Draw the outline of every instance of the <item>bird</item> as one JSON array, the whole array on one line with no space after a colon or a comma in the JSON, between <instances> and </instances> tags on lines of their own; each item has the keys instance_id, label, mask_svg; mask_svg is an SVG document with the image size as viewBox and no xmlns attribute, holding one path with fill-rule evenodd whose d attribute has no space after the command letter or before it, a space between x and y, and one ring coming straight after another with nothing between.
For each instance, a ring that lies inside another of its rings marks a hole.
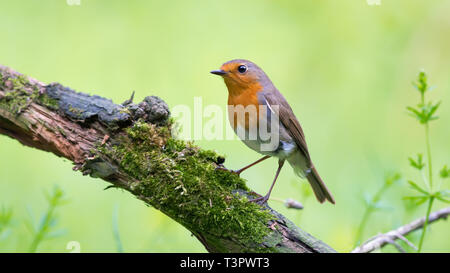
<instances>
[{"instance_id":1,"label":"bird","mask_svg":"<svg viewBox=\"0 0 450 273\"><path fill-rule=\"evenodd\" d=\"M317 199L321 203L328 201L335 205L335 200L319 175L312 161L307 146L303 130L291 107L285 98L275 86L263 70L253 62L243 59L235 59L225 63L217 70L209 72L222 77L228 90L228 114L230 123L234 131L247 146L264 156L258 160L238 170L232 172L239 175L245 170L271 157L278 157L278 168L269 190L267 194L248 201L264 204L269 200L270 195L285 162L288 161L297 176L307 179ZM278 139L277 143L270 148L262 149L262 144L267 144L267 140L262 139L260 128L266 126L269 131L273 120L277 121L275 129ZM242 113L242 109L257 109L254 111L249 111ZM255 135L251 138L251 130ZM241 108L241 112L235 110Z\"/></svg>"}]
</instances>

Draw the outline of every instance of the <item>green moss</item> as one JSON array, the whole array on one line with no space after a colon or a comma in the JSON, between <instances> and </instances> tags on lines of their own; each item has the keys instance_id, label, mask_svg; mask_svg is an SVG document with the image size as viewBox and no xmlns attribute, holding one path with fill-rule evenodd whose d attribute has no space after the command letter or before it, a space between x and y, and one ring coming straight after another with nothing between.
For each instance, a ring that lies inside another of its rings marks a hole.
<instances>
[{"instance_id":1,"label":"green moss","mask_svg":"<svg viewBox=\"0 0 450 273\"><path fill-rule=\"evenodd\" d=\"M37 98L37 102L42 105L52 110L57 110L59 107L59 101L50 97L46 94L40 94Z\"/></svg>"},{"instance_id":2,"label":"green moss","mask_svg":"<svg viewBox=\"0 0 450 273\"><path fill-rule=\"evenodd\" d=\"M120 109L120 113L127 114L129 114L130 116L131 113L129 109L125 107L124 107Z\"/></svg>"},{"instance_id":3,"label":"green moss","mask_svg":"<svg viewBox=\"0 0 450 273\"><path fill-rule=\"evenodd\" d=\"M31 84L27 77L23 75L7 75L1 72L0 83L0 88L4 91L5 95L0 99L0 104L3 108L8 110L13 113L19 114L23 111L29 106L31 102L36 102L53 110L58 109L58 101L50 97L46 94L42 94L40 93L37 85Z\"/></svg>"},{"instance_id":4,"label":"green moss","mask_svg":"<svg viewBox=\"0 0 450 273\"><path fill-rule=\"evenodd\" d=\"M0 103L4 106L6 106L9 111L17 114L21 113L24 108L26 108L29 103L29 99L28 95L19 91L17 92L7 92L5 96L1 99Z\"/></svg>"},{"instance_id":5,"label":"green moss","mask_svg":"<svg viewBox=\"0 0 450 273\"><path fill-rule=\"evenodd\" d=\"M0 89L3 89L4 87L3 73L4 72L0 71Z\"/></svg>"},{"instance_id":6,"label":"green moss","mask_svg":"<svg viewBox=\"0 0 450 273\"><path fill-rule=\"evenodd\" d=\"M72 107L74 106L69 105L69 111L78 118L82 119L83 110L82 110L78 108Z\"/></svg>"},{"instance_id":7,"label":"green moss","mask_svg":"<svg viewBox=\"0 0 450 273\"><path fill-rule=\"evenodd\" d=\"M98 148L99 152L115 159L122 170L139 181L130 186L131 191L138 196L144 197L151 205L165 213L191 230L204 234L210 234L212 238L222 238L227 237L234 238L238 242L255 242L260 243L269 232L267 224L273 217L268 211L253 203L248 202L247 198L237 193L237 191L248 191L244 181L234 174L223 171L217 171L212 163L219 157L214 151L202 150L192 143L174 139L170 137L170 130L166 127L159 127L139 121L126 130L126 135L122 137L116 146L103 146Z\"/></svg>"},{"instance_id":8,"label":"green moss","mask_svg":"<svg viewBox=\"0 0 450 273\"><path fill-rule=\"evenodd\" d=\"M2 73L2 79L1 86L4 92L4 96L0 100L0 104L2 108L6 109L11 112L16 114L20 114L23 110L27 108L34 98L36 94L34 93L30 83L29 82L26 77L21 75L16 77L10 77L4 78Z\"/></svg>"},{"instance_id":9,"label":"green moss","mask_svg":"<svg viewBox=\"0 0 450 273\"><path fill-rule=\"evenodd\" d=\"M27 78L23 75L19 75L16 77L10 77L6 80L9 81L12 83L12 90L21 91L22 91L26 90L26 87L30 84Z\"/></svg>"}]
</instances>

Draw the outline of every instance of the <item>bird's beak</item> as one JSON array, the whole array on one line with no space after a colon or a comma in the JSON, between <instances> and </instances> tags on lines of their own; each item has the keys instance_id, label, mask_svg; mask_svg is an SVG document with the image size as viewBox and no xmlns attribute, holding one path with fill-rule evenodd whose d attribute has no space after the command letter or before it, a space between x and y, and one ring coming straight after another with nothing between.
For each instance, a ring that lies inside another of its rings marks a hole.
<instances>
[{"instance_id":1,"label":"bird's beak","mask_svg":"<svg viewBox=\"0 0 450 273\"><path fill-rule=\"evenodd\" d=\"M226 74L227 74L227 72L223 70L219 69L220 70L213 70L209 72L216 75L222 76Z\"/></svg>"}]
</instances>

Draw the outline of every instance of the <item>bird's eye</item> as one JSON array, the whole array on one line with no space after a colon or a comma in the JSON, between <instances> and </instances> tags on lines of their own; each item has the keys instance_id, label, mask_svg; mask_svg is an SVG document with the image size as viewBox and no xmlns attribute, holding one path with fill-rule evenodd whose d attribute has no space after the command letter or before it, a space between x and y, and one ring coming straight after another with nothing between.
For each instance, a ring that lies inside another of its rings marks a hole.
<instances>
[{"instance_id":1,"label":"bird's eye","mask_svg":"<svg viewBox=\"0 0 450 273\"><path fill-rule=\"evenodd\" d=\"M243 65L240 65L238 68L239 73L241 73L241 74L246 72L247 70L247 66Z\"/></svg>"}]
</instances>

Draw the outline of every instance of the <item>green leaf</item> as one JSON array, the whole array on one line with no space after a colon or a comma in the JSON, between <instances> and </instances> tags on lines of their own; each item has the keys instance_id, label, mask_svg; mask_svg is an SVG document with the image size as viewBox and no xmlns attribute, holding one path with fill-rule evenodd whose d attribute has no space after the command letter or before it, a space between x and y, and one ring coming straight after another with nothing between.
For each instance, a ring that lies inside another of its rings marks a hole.
<instances>
[{"instance_id":1,"label":"green leaf","mask_svg":"<svg viewBox=\"0 0 450 273\"><path fill-rule=\"evenodd\" d=\"M439 102L433 105L433 104L434 103L430 102L427 104L422 104L422 103L417 105L418 108L416 108L409 106L406 109L410 111L409 115L413 117L414 117L420 121L420 123L424 124L432 120L434 120L438 119L438 116L434 116L434 115L439 107L441 102Z\"/></svg>"},{"instance_id":2,"label":"green leaf","mask_svg":"<svg viewBox=\"0 0 450 273\"><path fill-rule=\"evenodd\" d=\"M422 112L421 112L418 110L410 106L407 107L407 108L411 113L408 114L413 117L414 117L420 121L424 118L423 117Z\"/></svg>"},{"instance_id":3,"label":"green leaf","mask_svg":"<svg viewBox=\"0 0 450 273\"><path fill-rule=\"evenodd\" d=\"M447 199L440 197L436 196L436 200L437 199L445 203L450 203L450 200L448 199Z\"/></svg>"},{"instance_id":4,"label":"green leaf","mask_svg":"<svg viewBox=\"0 0 450 273\"><path fill-rule=\"evenodd\" d=\"M42 241L48 239L54 231L56 224L57 226L58 219L55 210L60 206L67 202L64 198L64 192L60 189L58 187L54 187L53 191L45 194L48 203L48 207L47 212L43 213L38 223L35 228L33 224L34 221L28 221L27 226L30 231L33 235L33 239L31 243L29 248L29 252L35 252ZM29 214L32 216L32 213Z\"/></svg>"},{"instance_id":5,"label":"green leaf","mask_svg":"<svg viewBox=\"0 0 450 273\"><path fill-rule=\"evenodd\" d=\"M441 101L440 101L434 105L431 105L431 108L429 112L429 116L432 117L435 112L436 112L439 107L441 103Z\"/></svg>"},{"instance_id":6,"label":"green leaf","mask_svg":"<svg viewBox=\"0 0 450 273\"><path fill-rule=\"evenodd\" d=\"M409 161L411 166L419 170L422 170L424 168L425 164L423 161L423 157L422 154L418 154L417 156L417 160L415 160L411 157L408 158Z\"/></svg>"},{"instance_id":7,"label":"green leaf","mask_svg":"<svg viewBox=\"0 0 450 273\"><path fill-rule=\"evenodd\" d=\"M435 192L433 195L435 198L441 201L446 203L450 203L450 190L440 190L442 191Z\"/></svg>"},{"instance_id":8,"label":"green leaf","mask_svg":"<svg viewBox=\"0 0 450 273\"><path fill-rule=\"evenodd\" d=\"M396 172L398 173L394 173L386 175L385 179L385 183L388 185L394 184L395 183L401 180L402 177L400 173Z\"/></svg>"},{"instance_id":9,"label":"green leaf","mask_svg":"<svg viewBox=\"0 0 450 273\"><path fill-rule=\"evenodd\" d=\"M449 170L446 164L441 170L440 173L441 178L445 179L446 178L450 177L450 168Z\"/></svg>"},{"instance_id":10,"label":"green leaf","mask_svg":"<svg viewBox=\"0 0 450 273\"><path fill-rule=\"evenodd\" d=\"M430 197L428 196L405 196L407 197L403 197L403 199L412 201L415 205L420 205L426 202Z\"/></svg>"},{"instance_id":11,"label":"green leaf","mask_svg":"<svg viewBox=\"0 0 450 273\"><path fill-rule=\"evenodd\" d=\"M431 195L430 194L429 192L419 186L414 182L410 180L408 180L408 182L413 189L415 189L415 190L420 192L427 196Z\"/></svg>"},{"instance_id":12,"label":"green leaf","mask_svg":"<svg viewBox=\"0 0 450 273\"><path fill-rule=\"evenodd\" d=\"M1 241L10 235L10 227L12 222L13 210L10 208L2 207L0 211L0 241Z\"/></svg>"},{"instance_id":13,"label":"green leaf","mask_svg":"<svg viewBox=\"0 0 450 273\"><path fill-rule=\"evenodd\" d=\"M3 226L7 226L10 222L12 218L13 212L11 208L7 208L2 206L2 208L0 211L0 230L1 230Z\"/></svg>"}]
</instances>

